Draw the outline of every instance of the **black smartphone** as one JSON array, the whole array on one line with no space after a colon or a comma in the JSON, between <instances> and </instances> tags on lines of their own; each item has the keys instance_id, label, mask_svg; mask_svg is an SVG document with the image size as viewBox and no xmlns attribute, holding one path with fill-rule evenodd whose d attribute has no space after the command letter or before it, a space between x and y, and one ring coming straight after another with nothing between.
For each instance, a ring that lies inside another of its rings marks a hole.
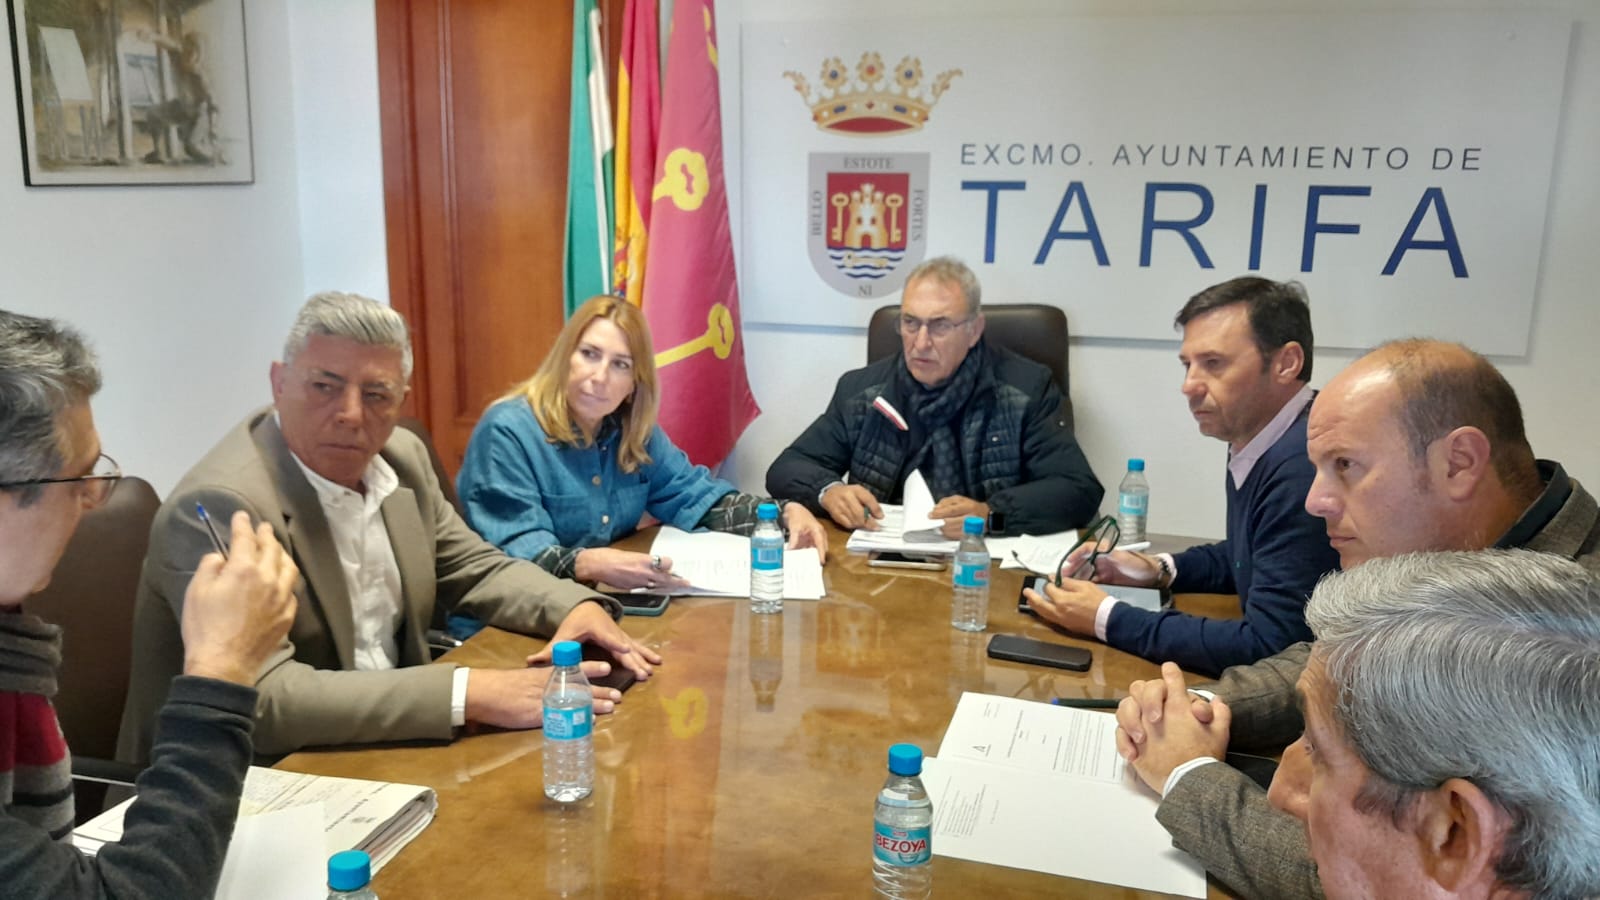
<instances>
[{"instance_id":1,"label":"black smartphone","mask_svg":"<svg viewBox=\"0 0 1600 900\"><path fill-rule=\"evenodd\" d=\"M926 555L910 554L892 551L874 551L869 554L869 566L874 567L907 568L912 569L941 570L947 567L947 557L936 555Z\"/></svg>"},{"instance_id":2,"label":"black smartphone","mask_svg":"<svg viewBox=\"0 0 1600 900\"><path fill-rule=\"evenodd\" d=\"M1086 671L1091 667L1092 653L1086 648L1051 643L1015 635L997 634L992 637L988 645L988 657L1077 671Z\"/></svg>"},{"instance_id":3,"label":"black smartphone","mask_svg":"<svg viewBox=\"0 0 1600 900\"><path fill-rule=\"evenodd\" d=\"M605 592L621 604L625 615L648 616L659 616L663 614L670 602L670 595L660 594L648 594L625 592Z\"/></svg>"},{"instance_id":4,"label":"black smartphone","mask_svg":"<svg viewBox=\"0 0 1600 900\"><path fill-rule=\"evenodd\" d=\"M1043 594L1045 585L1049 583L1049 579L1043 576L1025 577L1017 599L1017 612L1037 616L1036 612L1029 603L1024 591L1031 588L1037 593Z\"/></svg>"},{"instance_id":5,"label":"black smartphone","mask_svg":"<svg viewBox=\"0 0 1600 900\"><path fill-rule=\"evenodd\" d=\"M602 661L610 663L611 669L609 674L601 678L593 679L591 683L596 686L613 688L619 691L625 691L635 683L636 677L632 671L620 665L609 651L597 645L585 642L582 646L582 659Z\"/></svg>"}]
</instances>

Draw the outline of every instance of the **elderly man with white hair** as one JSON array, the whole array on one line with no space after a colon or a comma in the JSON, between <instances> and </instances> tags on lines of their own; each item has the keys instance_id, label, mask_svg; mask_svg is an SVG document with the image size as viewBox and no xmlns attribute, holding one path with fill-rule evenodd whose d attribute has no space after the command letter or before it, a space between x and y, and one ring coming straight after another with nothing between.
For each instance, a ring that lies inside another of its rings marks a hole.
<instances>
[{"instance_id":1,"label":"elderly man with white hair","mask_svg":"<svg viewBox=\"0 0 1600 900\"><path fill-rule=\"evenodd\" d=\"M1418 554L1373 561L1323 581L1306 608L1317 642L1296 688L1306 715L1305 743L1313 766L1306 831L1327 897L1520 897L1579 898L1600 896L1600 596L1600 584L1575 562L1526 550Z\"/></svg>"}]
</instances>

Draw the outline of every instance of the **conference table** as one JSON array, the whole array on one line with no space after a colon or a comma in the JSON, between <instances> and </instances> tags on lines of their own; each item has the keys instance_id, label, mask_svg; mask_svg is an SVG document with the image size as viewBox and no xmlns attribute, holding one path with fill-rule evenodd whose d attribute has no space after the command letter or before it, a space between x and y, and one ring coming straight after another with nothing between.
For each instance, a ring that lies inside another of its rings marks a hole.
<instances>
[{"instance_id":1,"label":"conference table","mask_svg":"<svg viewBox=\"0 0 1600 900\"><path fill-rule=\"evenodd\" d=\"M913 742L933 756L959 697L967 690L1044 701L1054 697L1121 697L1130 680L1155 676L1158 666L1092 641L1080 640L1015 610L1022 572L993 568L988 631L968 634L950 627L950 572L871 568L865 555L845 552L846 535L829 525L831 543L821 601L786 601L781 615L753 615L748 599L677 597L661 617L625 616L622 627L665 657L653 677L630 688L613 715L598 717L595 729L596 787L589 799L568 808L542 796L542 732L484 729L447 744L404 744L297 752L279 763L280 769L424 785L438 792L437 819L376 876L373 887L384 900L550 896L675 897L797 897L870 895L873 800L886 775L886 749L895 742ZM1146 897L1142 891L938 856L932 860L936 897ZM1093 666L1081 673L988 659L986 644L995 633L1012 633L1092 648ZM466 665L518 665L544 642L490 627L444 658ZM1187 595L1176 598L1180 609L1215 616L1239 616L1236 597ZM1059 838L1094 826L1063 810ZM1179 549L1195 541L1155 536L1156 549ZM647 550L652 528L618 546ZM1230 896L1212 881L1210 896Z\"/></svg>"}]
</instances>

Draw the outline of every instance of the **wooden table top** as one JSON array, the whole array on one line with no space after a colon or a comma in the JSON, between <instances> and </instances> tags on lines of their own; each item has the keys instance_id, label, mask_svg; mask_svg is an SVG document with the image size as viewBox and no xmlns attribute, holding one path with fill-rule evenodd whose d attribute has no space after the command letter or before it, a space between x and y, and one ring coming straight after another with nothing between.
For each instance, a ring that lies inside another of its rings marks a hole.
<instances>
[{"instance_id":1,"label":"wooden table top","mask_svg":"<svg viewBox=\"0 0 1600 900\"><path fill-rule=\"evenodd\" d=\"M1156 665L1091 641L1078 640L1016 611L1021 572L994 569L988 631L971 635L950 628L950 572L868 568L866 556L843 551L845 535L829 527L833 540L823 601L787 601L781 615L754 615L745 599L678 598L662 617L625 617L623 626L666 658L653 678L630 689L614 714L596 720L596 791L576 807L564 808L542 796L542 733L485 730L446 745L420 744L301 752L278 764L293 771L429 785L439 794L438 818L375 878L374 889L384 899L555 896L708 897L864 896L871 893L872 802L884 778L888 745L907 740L934 756L957 700L965 690L1032 699L1121 696L1130 680L1154 676ZM939 896L1144 897L1139 891L936 856L933 877ZM1092 648L1093 667L1080 673L987 659L986 642L995 633L1014 633ZM517 665L543 641L488 628L448 657L465 665ZM1239 615L1236 597L1184 596L1180 608L1215 616ZM1063 811L1063 834L1069 839L1074 820ZM1157 540L1158 548L1184 546L1180 539ZM1227 897L1213 882L1211 896Z\"/></svg>"}]
</instances>

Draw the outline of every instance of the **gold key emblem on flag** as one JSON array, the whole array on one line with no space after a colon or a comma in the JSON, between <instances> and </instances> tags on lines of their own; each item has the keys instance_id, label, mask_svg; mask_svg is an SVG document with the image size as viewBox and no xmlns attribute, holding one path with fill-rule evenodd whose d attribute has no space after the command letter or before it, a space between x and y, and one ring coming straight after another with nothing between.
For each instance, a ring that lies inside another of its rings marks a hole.
<instances>
[{"instance_id":1,"label":"gold key emblem on flag","mask_svg":"<svg viewBox=\"0 0 1600 900\"><path fill-rule=\"evenodd\" d=\"M723 303L715 303L710 308L708 315L708 326L705 333L679 345L660 352L656 354L656 366L660 368L693 355L705 349L711 349L718 359L728 358L736 338L733 318L728 308Z\"/></svg>"}]
</instances>

